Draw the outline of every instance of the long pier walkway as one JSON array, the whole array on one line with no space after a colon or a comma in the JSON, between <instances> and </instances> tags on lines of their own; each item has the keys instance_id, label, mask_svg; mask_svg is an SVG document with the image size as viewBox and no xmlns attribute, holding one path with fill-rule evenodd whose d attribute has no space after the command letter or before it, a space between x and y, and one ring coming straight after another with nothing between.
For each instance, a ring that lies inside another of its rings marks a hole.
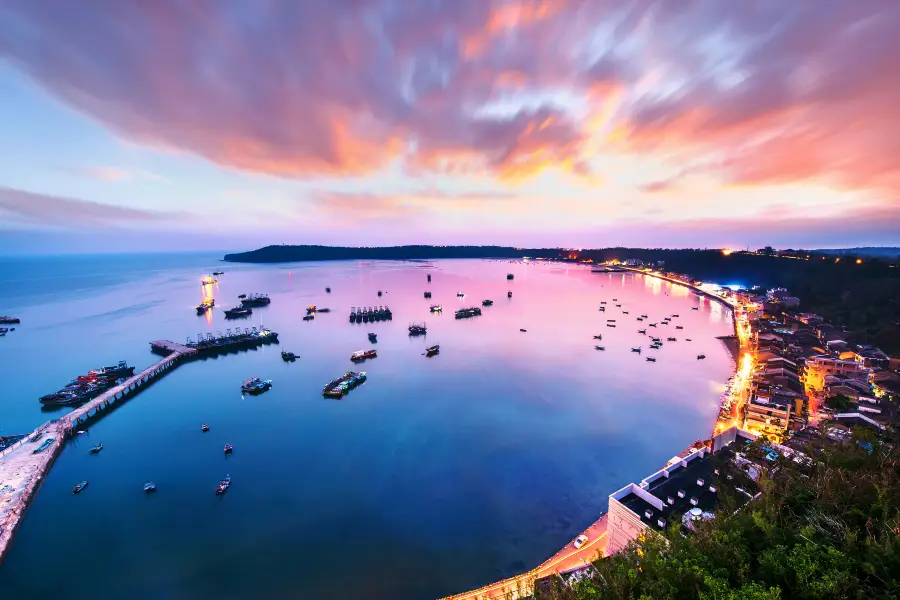
<instances>
[{"instance_id":1,"label":"long pier walkway","mask_svg":"<svg viewBox=\"0 0 900 600\"><path fill-rule=\"evenodd\" d=\"M0 562L1 564L28 506L76 426L102 415L108 408L121 403L140 392L152 380L177 366L182 359L196 355L197 350L170 342L152 342L160 347L172 350L166 357L59 419L44 423L25 438L0 452ZM43 450L37 451L45 442L50 442Z\"/></svg>"}]
</instances>

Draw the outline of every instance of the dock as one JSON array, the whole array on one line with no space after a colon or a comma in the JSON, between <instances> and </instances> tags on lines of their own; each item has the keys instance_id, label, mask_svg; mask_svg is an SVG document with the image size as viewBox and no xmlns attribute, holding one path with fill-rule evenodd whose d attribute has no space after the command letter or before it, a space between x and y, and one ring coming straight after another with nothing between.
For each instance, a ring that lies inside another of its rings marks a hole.
<instances>
[{"instance_id":1,"label":"dock","mask_svg":"<svg viewBox=\"0 0 900 600\"><path fill-rule=\"evenodd\" d=\"M137 394L153 380L169 371L185 359L198 355L197 349L167 341L158 341L150 343L155 352L167 352L164 358L62 417L44 423L27 436L0 451L0 565L7 552L14 535L29 505L47 474L64 447L66 440L72 436L77 426L104 415L109 408L119 405ZM47 449L34 453L44 442L53 439Z\"/></svg>"}]
</instances>

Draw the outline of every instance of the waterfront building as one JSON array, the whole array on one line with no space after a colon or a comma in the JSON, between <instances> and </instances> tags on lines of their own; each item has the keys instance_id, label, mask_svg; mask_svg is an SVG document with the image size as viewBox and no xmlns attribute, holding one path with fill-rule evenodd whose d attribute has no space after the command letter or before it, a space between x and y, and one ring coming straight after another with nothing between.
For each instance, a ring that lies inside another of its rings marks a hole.
<instances>
[{"instance_id":1,"label":"waterfront building","mask_svg":"<svg viewBox=\"0 0 900 600\"><path fill-rule=\"evenodd\" d=\"M869 371L862 364L851 359L843 359L828 355L818 355L807 358L804 368L803 380L808 388L817 391L823 391L825 383L825 378L830 375L852 375Z\"/></svg>"},{"instance_id":2,"label":"waterfront building","mask_svg":"<svg viewBox=\"0 0 900 600\"><path fill-rule=\"evenodd\" d=\"M758 495L758 489L755 483L761 468L742 452L743 446L758 437L735 426L715 436L708 444L695 449L638 483L630 483L609 496L606 555L615 554L640 537L662 532L674 525L687 535L693 530L697 521L713 519L721 496L726 494L742 506Z\"/></svg>"}]
</instances>

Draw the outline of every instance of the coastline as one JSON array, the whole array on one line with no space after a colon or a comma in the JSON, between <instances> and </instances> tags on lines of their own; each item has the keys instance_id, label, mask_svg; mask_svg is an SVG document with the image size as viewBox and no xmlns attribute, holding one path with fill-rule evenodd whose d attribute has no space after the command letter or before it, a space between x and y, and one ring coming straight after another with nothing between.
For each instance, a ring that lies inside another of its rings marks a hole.
<instances>
[{"instance_id":1,"label":"coastline","mask_svg":"<svg viewBox=\"0 0 900 600\"><path fill-rule=\"evenodd\" d=\"M553 569L561 564L563 559L555 560L572 546L572 542L568 543L551 557L536 567L529 570L522 574L487 584L477 589L444 597L439 600L502 600L519 597L533 593L534 583L538 578L575 571L589 563L581 554L581 550L590 550L595 560L605 557L605 542L599 551L593 547L594 543L604 539L606 535L606 515L605 511L598 519L580 534L588 536L589 542L578 551L569 552L565 558L578 558L582 564L576 562L574 566L565 565L561 568ZM725 345L735 362L733 378L738 376L740 368L740 357L743 346L738 329L735 307L725 299L706 292L688 283L638 269L617 265L619 269L654 277L687 287L699 294L718 302L731 311L734 334L730 336L721 336L717 338ZM718 421L712 432L713 437L717 432Z\"/></svg>"}]
</instances>

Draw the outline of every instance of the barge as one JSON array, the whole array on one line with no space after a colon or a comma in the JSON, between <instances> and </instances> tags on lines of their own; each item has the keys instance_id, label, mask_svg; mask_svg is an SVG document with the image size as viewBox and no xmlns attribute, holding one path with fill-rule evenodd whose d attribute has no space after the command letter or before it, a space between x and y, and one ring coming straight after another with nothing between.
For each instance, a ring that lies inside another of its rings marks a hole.
<instances>
[{"instance_id":1,"label":"barge","mask_svg":"<svg viewBox=\"0 0 900 600\"><path fill-rule=\"evenodd\" d=\"M342 376L327 383L323 388L323 396L333 398L341 398L351 390L365 382L367 378L366 372L359 372L347 371Z\"/></svg>"}]
</instances>

